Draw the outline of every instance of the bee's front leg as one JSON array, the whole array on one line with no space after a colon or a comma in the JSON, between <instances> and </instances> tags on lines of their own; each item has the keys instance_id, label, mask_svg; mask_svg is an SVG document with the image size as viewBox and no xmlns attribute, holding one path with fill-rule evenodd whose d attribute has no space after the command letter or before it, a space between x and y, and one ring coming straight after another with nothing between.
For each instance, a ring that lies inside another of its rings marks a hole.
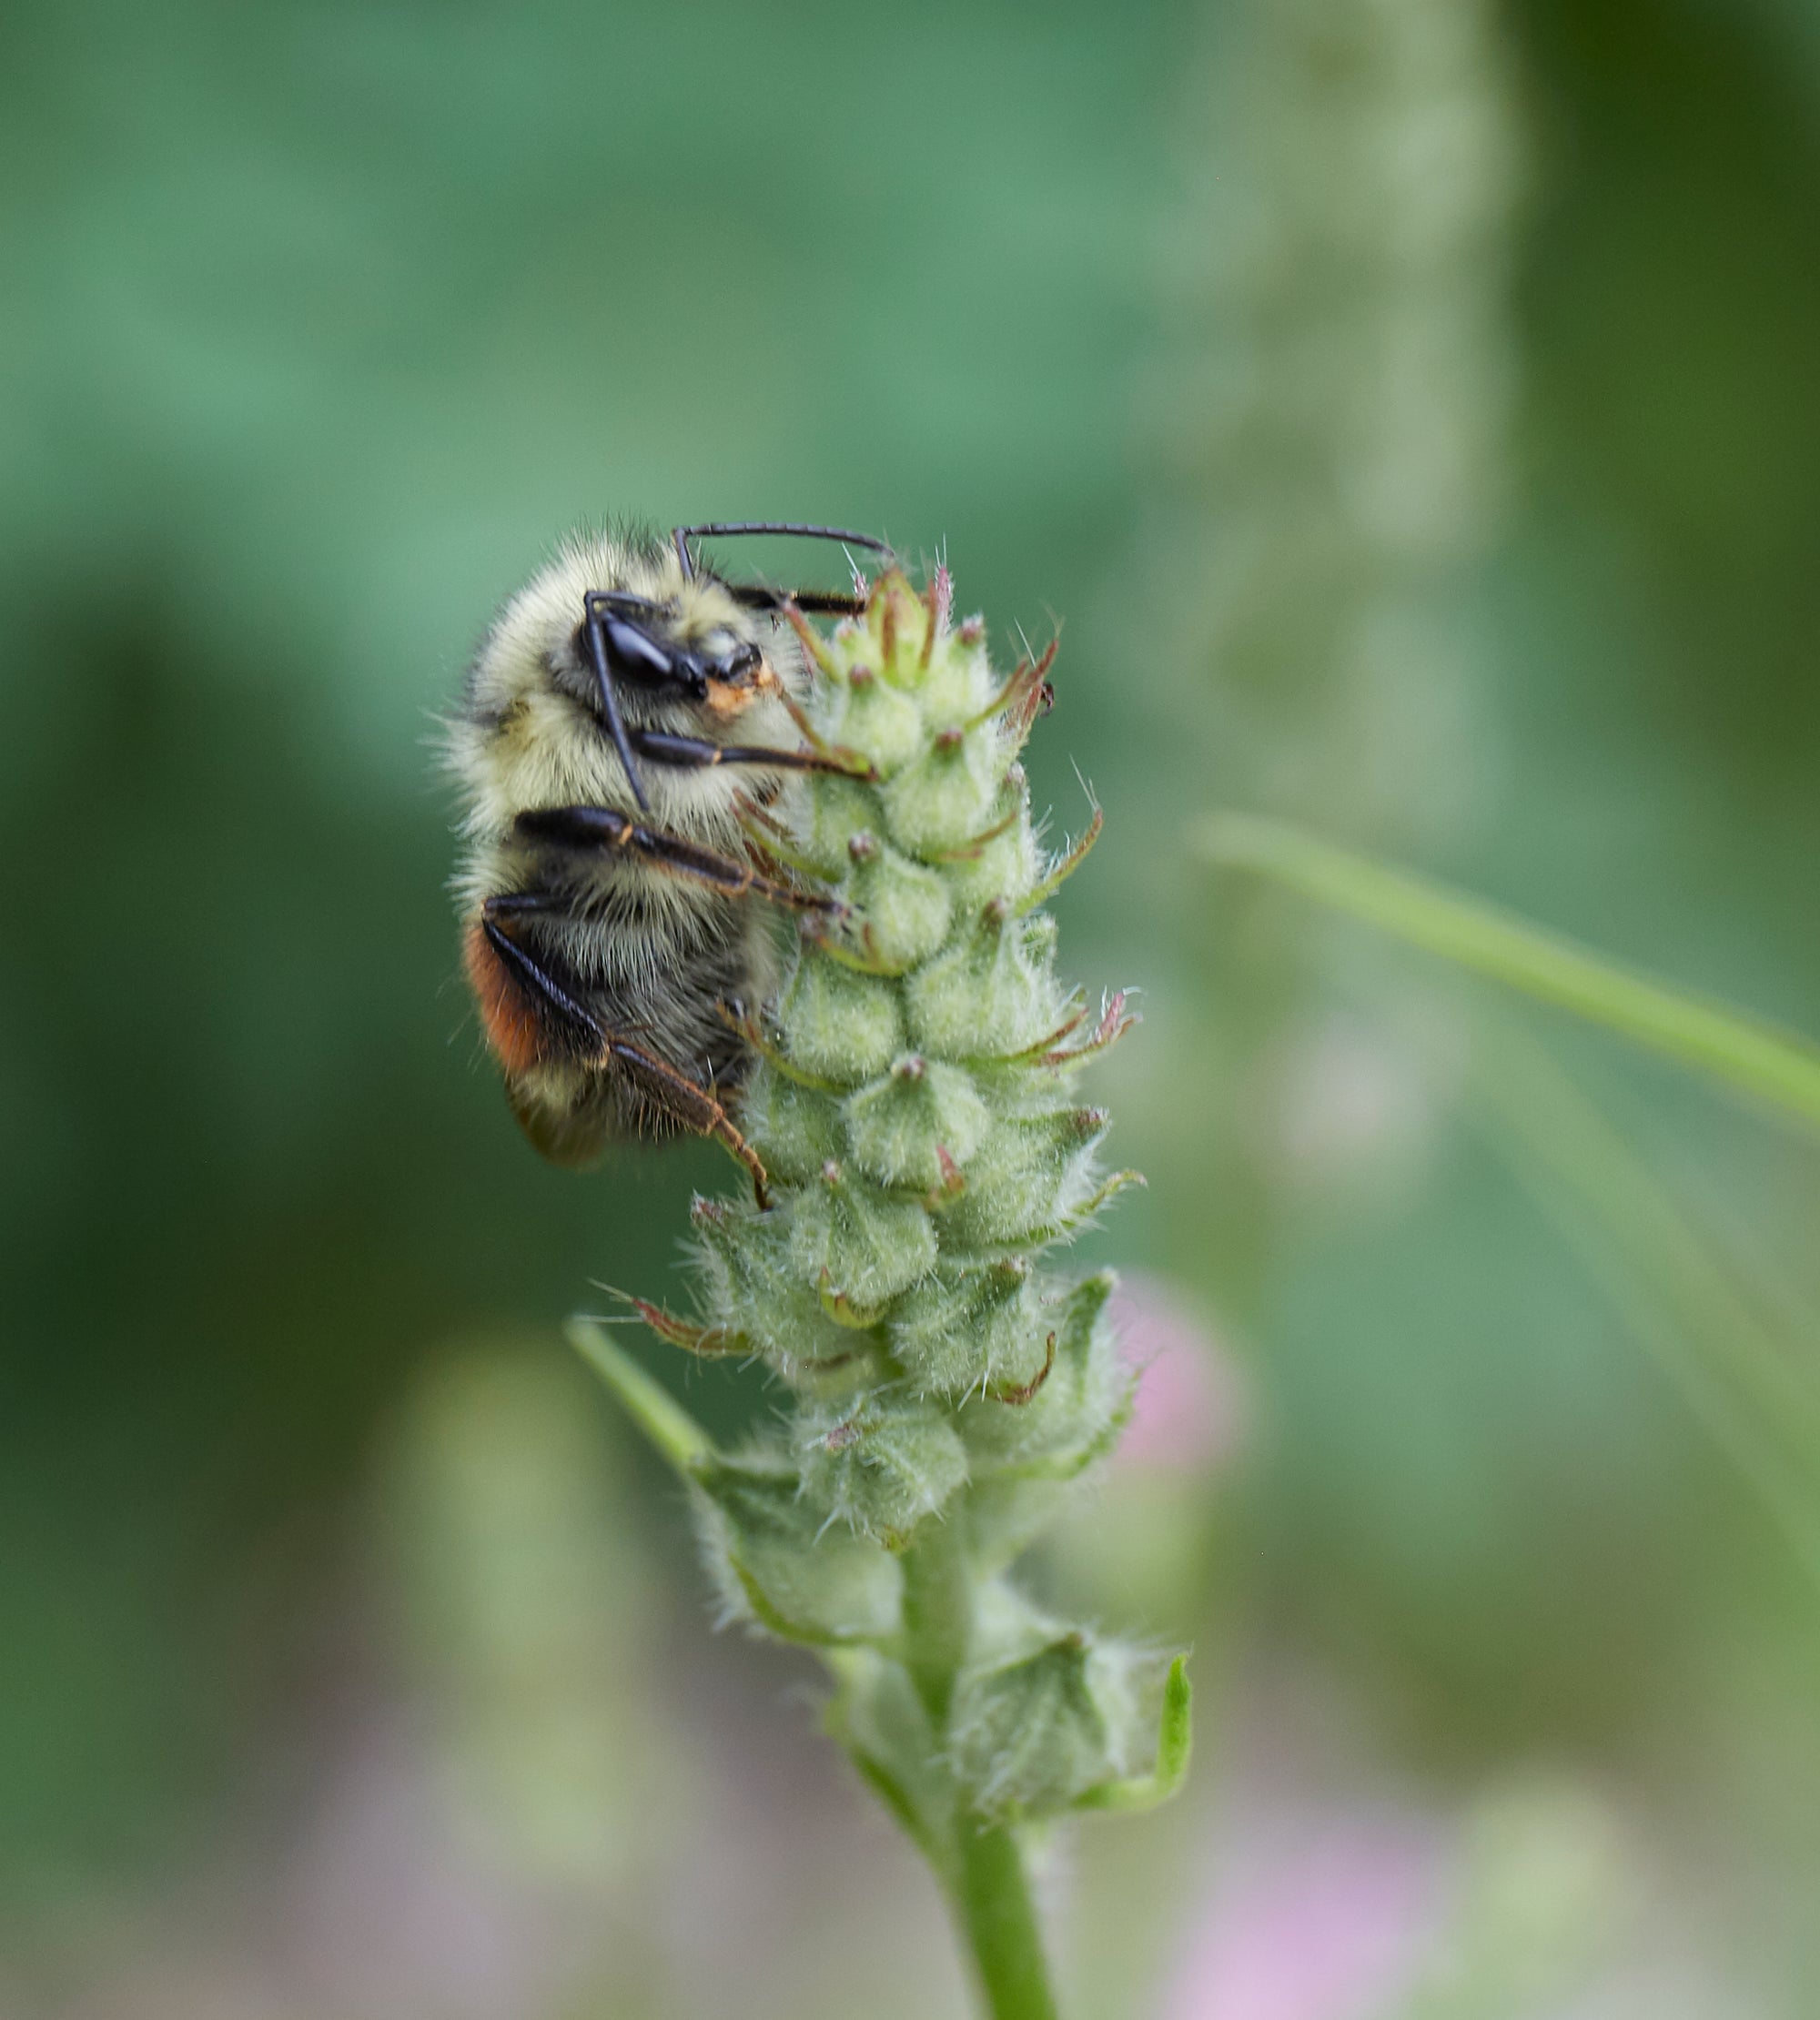
<instances>
[{"instance_id":1,"label":"bee's front leg","mask_svg":"<svg viewBox=\"0 0 1820 2020\"><path fill-rule=\"evenodd\" d=\"M653 762L686 768L733 765L827 773L869 780L875 776L869 766L849 753L719 744L706 739L642 729L629 731L629 742L639 755Z\"/></svg>"}]
</instances>

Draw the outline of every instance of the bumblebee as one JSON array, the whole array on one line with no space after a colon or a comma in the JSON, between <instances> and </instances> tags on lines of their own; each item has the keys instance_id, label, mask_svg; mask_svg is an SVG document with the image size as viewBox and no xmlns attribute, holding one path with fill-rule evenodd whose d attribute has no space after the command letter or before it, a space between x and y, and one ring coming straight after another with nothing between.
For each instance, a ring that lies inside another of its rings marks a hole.
<instances>
[{"instance_id":1,"label":"bumblebee","mask_svg":"<svg viewBox=\"0 0 1820 2020\"><path fill-rule=\"evenodd\" d=\"M717 1136L747 1167L763 1203L765 1174L730 1114L752 1060L734 1012L762 1004L778 978L775 909L829 915L840 908L760 856L749 831L794 769L845 769L837 757L805 747L797 727L808 669L795 630L803 612L854 612L857 597L731 582L699 558L699 540L756 533L819 538L886 554L885 542L839 529L744 521L674 529L668 542L640 535L575 536L499 611L475 654L447 745L465 803L465 859L457 878L466 973L513 1110L535 1147L560 1164L589 1166L614 1141L693 1132Z\"/></svg>"}]
</instances>

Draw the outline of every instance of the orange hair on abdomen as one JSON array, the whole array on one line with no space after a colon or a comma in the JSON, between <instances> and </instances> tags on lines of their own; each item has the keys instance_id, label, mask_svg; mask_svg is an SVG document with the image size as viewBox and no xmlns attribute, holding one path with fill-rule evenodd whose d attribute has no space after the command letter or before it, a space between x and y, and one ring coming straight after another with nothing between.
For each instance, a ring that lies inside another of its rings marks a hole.
<instances>
[{"instance_id":1,"label":"orange hair on abdomen","mask_svg":"<svg viewBox=\"0 0 1820 2020\"><path fill-rule=\"evenodd\" d=\"M478 1005L489 1045L508 1074L521 1075L537 1064L540 1055L540 1033L536 1016L487 937L480 919L470 922L463 941L464 965Z\"/></svg>"}]
</instances>

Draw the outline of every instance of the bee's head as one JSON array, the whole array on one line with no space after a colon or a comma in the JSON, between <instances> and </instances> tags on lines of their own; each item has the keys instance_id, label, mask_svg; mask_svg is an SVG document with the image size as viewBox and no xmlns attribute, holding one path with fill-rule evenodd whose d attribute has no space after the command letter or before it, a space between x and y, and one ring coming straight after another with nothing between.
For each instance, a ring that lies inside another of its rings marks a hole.
<instances>
[{"instance_id":1,"label":"bee's head","mask_svg":"<svg viewBox=\"0 0 1820 2020\"><path fill-rule=\"evenodd\" d=\"M817 591L779 591L727 581L675 537L670 544L634 535L585 535L572 538L500 610L472 661L459 715L450 724L450 763L465 782L476 828L507 829L525 806L568 803L651 806L650 795L697 808L712 778L732 790L738 781L706 761L701 741L795 754L792 697L807 693L811 672L788 604L818 613L848 609L852 600Z\"/></svg>"},{"instance_id":2,"label":"bee's head","mask_svg":"<svg viewBox=\"0 0 1820 2020\"><path fill-rule=\"evenodd\" d=\"M635 696L723 706L766 682L766 656L753 613L737 603L720 582L696 576L665 597L614 590L585 591L578 618L552 664L552 674L581 700L591 694L598 703L602 679L612 679L624 702L636 710Z\"/></svg>"},{"instance_id":3,"label":"bee's head","mask_svg":"<svg viewBox=\"0 0 1820 2020\"><path fill-rule=\"evenodd\" d=\"M518 702L536 703L538 690L601 717L602 665L625 718L644 722L667 712L666 705L731 698L765 686L768 641L777 627L767 615L744 608L723 581L703 571L685 578L674 555L657 548L629 547L614 540L591 540L568 546L502 609L476 663L478 685L491 692L476 698L506 708Z\"/></svg>"}]
</instances>

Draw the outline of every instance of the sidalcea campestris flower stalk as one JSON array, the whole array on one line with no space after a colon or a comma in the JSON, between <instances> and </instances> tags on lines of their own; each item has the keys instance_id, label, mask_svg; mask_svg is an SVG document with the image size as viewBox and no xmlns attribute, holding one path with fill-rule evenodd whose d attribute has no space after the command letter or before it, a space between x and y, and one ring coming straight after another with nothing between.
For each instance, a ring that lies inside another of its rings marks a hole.
<instances>
[{"instance_id":1,"label":"sidalcea campestris flower stalk","mask_svg":"<svg viewBox=\"0 0 1820 2020\"><path fill-rule=\"evenodd\" d=\"M1096 1015L1054 975L1055 924L1044 904L1096 834L1054 860L1037 843L1019 751L1047 699L1047 659L996 672L979 619L951 626L945 571L921 594L894 568L873 585L862 615L821 636L797 620L814 672L802 727L849 769L803 775L753 824L756 844L774 862L836 890L848 913L807 933L776 1001L744 1013L756 1063L741 1120L772 1181L767 1207L742 1193L694 1206L697 1309L686 1318L639 1302L654 1331L685 1350L756 1357L777 1377L789 1404L778 1429L737 1450L721 1450L594 1325L577 1322L574 1339L690 1484L708 1565L728 1611L762 1632L817 1650L834 1676L827 1727L926 1855L952 1904L987 2013L1026 2020L1056 2011L1024 1860L1028 1828L1076 1811L1139 1808L1171 1793L1188 1762L1188 1692L1184 1665L1048 1613L1010 1575L1069 1489L1117 1439L1133 1386L1106 1318L1110 1274L1067 1275L1050 1259L1132 1174L1105 1175L1097 1155L1108 1117L1077 1096L1081 1071L1133 1022L1118 995Z\"/></svg>"}]
</instances>

